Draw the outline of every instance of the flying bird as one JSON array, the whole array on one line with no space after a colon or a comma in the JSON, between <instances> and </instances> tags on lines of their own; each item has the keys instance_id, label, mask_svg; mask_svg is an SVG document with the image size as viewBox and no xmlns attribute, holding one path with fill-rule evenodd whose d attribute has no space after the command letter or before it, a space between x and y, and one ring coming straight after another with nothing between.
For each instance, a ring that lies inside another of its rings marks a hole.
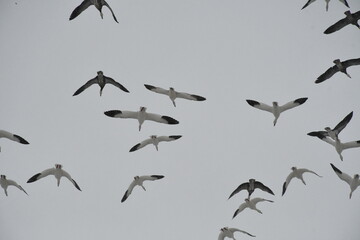
<instances>
[{"instance_id":1,"label":"flying bird","mask_svg":"<svg viewBox=\"0 0 360 240\"><path fill-rule=\"evenodd\" d=\"M73 95L74 96L78 95L79 94L89 87L94 84L98 84L100 87L100 97L102 94L103 88L104 88L106 84L111 84L119 88L125 92L129 92L124 86L117 82L113 79L104 75L102 71L98 71L96 77L92 79L87 82L76 91Z\"/></svg>"},{"instance_id":2,"label":"flying bird","mask_svg":"<svg viewBox=\"0 0 360 240\"><path fill-rule=\"evenodd\" d=\"M57 180L57 186L61 185L60 184L60 180L62 177L66 177L69 181L73 183L73 184L77 189L81 191L80 187L78 185L75 181L70 175L69 173L62 169L62 165L58 164L55 164L55 168L46 169L40 173L38 173L31 177L27 182L27 183L31 183L36 181L42 178L46 177L50 175L54 175Z\"/></svg>"},{"instance_id":3,"label":"flying bird","mask_svg":"<svg viewBox=\"0 0 360 240\"><path fill-rule=\"evenodd\" d=\"M207 99L201 96L187 93L175 91L173 87L170 87L169 90L164 89L159 87L157 87L150 85L144 84L144 85L147 89L156 93L163 94L169 96L175 108L176 106L175 99L177 98L181 98L196 101L204 101Z\"/></svg>"},{"instance_id":4,"label":"flying bird","mask_svg":"<svg viewBox=\"0 0 360 240\"><path fill-rule=\"evenodd\" d=\"M336 64L335 65L331 67L318 77L315 83L320 83L330 78L336 73L340 71L341 72L345 74L350 78L352 77L348 74L346 69L351 66L358 65L360 65L360 58L356 58L358 59L352 59L341 62L339 59L336 59L332 62Z\"/></svg>"},{"instance_id":5,"label":"flying bird","mask_svg":"<svg viewBox=\"0 0 360 240\"><path fill-rule=\"evenodd\" d=\"M151 135L150 138L149 138L145 140L140 143L137 144L130 149L130 152L133 152L142 148L149 144L153 144L158 152L158 146L159 142L165 141L167 142L176 140L182 137L181 135L162 136Z\"/></svg>"},{"instance_id":6,"label":"flying bird","mask_svg":"<svg viewBox=\"0 0 360 240\"><path fill-rule=\"evenodd\" d=\"M231 238L235 240L236 240L234 236L235 231L236 232L240 232L248 235L252 237L256 237L255 236L245 231L235 228L224 227L220 229L220 233L218 237L218 240L224 240L225 238L226 237Z\"/></svg>"},{"instance_id":7,"label":"flying bird","mask_svg":"<svg viewBox=\"0 0 360 240\"><path fill-rule=\"evenodd\" d=\"M273 202L272 200L268 200L263 198L254 198L252 199L246 198L244 204L243 202L235 212L233 216L234 219L238 214L244 210L244 209L249 208L258 212L262 214L262 211L260 210L256 207L257 203L266 201L269 202Z\"/></svg>"},{"instance_id":8,"label":"flying bird","mask_svg":"<svg viewBox=\"0 0 360 240\"><path fill-rule=\"evenodd\" d=\"M278 119L281 113L285 111L293 108L303 104L309 98L300 98L293 101L287 103L281 106L279 106L277 102L273 102L272 105L274 106L269 106L269 105L252 100L246 100L249 105L253 107L257 108L261 110L267 111L271 113L275 116L275 118L273 122L274 126L275 126Z\"/></svg>"},{"instance_id":9,"label":"flying bird","mask_svg":"<svg viewBox=\"0 0 360 240\"><path fill-rule=\"evenodd\" d=\"M308 2L301 8L303 9L305 8L312 3L316 1L317 0L308 0ZM349 8L349 6L346 0L338 0L341 2L347 7ZM330 0L325 0L326 4L326 11L328 11L328 7L329 3Z\"/></svg>"},{"instance_id":10,"label":"flying bird","mask_svg":"<svg viewBox=\"0 0 360 240\"><path fill-rule=\"evenodd\" d=\"M135 112L134 111L130 111L112 110L104 112L105 115L110 117L117 118L128 118L137 119L139 123L139 132L141 129L141 127L144 121L147 120L153 121L161 123L173 125L179 123L178 121L168 116L151 113L146 112L147 107L140 107L140 110Z\"/></svg>"},{"instance_id":11,"label":"flying bird","mask_svg":"<svg viewBox=\"0 0 360 240\"><path fill-rule=\"evenodd\" d=\"M79 6L75 8L73 12L71 14L69 20L71 20L75 18L79 15L90 6L93 5L99 10L101 18L103 19L102 7L104 6L108 7L111 12L114 19L117 23L119 23L118 22L113 11L106 1L104 0L84 0Z\"/></svg>"},{"instance_id":12,"label":"flying bird","mask_svg":"<svg viewBox=\"0 0 360 240\"><path fill-rule=\"evenodd\" d=\"M283 185L282 195L284 195L289 185L291 180L295 177L299 179L306 185L306 184L303 178L303 174L306 172L314 174L318 176L318 177L322 177L313 171L303 168L297 169L299 168L293 167L291 169L292 171L288 176L286 179L286 180Z\"/></svg>"},{"instance_id":13,"label":"flying bird","mask_svg":"<svg viewBox=\"0 0 360 240\"><path fill-rule=\"evenodd\" d=\"M312 135L318 136L319 135L327 137L329 137L334 140L336 140L336 138L338 138L339 133L345 128L352 118L353 114L353 112L350 112L347 116L334 127L334 129L332 129L329 127L325 127L325 131L322 131L312 132Z\"/></svg>"},{"instance_id":14,"label":"flying bird","mask_svg":"<svg viewBox=\"0 0 360 240\"><path fill-rule=\"evenodd\" d=\"M0 138L6 138L16 142L18 142L22 144L28 144L30 143L23 138L15 134L8 132L4 130L0 130ZM0 153L1 151L1 146L0 148Z\"/></svg>"},{"instance_id":15,"label":"flying bird","mask_svg":"<svg viewBox=\"0 0 360 240\"><path fill-rule=\"evenodd\" d=\"M146 175L142 176L135 176L134 179L128 188L123 197L121 201L122 202L124 202L129 196L132 192L135 186L140 186L146 191L145 187L143 186L143 182L148 180L152 181L157 180L164 178L164 176L160 175L151 175L149 176Z\"/></svg>"},{"instance_id":16,"label":"flying bird","mask_svg":"<svg viewBox=\"0 0 360 240\"><path fill-rule=\"evenodd\" d=\"M356 12L352 14L350 11L347 11L343 13L347 16L334 24L332 25L324 31L324 34L330 34L337 31L350 24L354 25L360 29L360 27L358 23L358 21L360 18L360 11Z\"/></svg>"},{"instance_id":17,"label":"flying bird","mask_svg":"<svg viewBox=\"0 0 360 240\"><path fill-rule=\"evenodd\" d=\"M6 196L8 196L8 192L7 191L8 186L14 186L21 190L28 195L26 191L19 185L14 181L9 179L7 179L5 175L1 175L0 178L0 185L4 190Z\"/></svg>"},{"instance_id":18,"label":"flying bird","mask_svg":"<svg viewBox=\"0 0 360 240\"><path fill-rule=\"evenodd\" d=\"M339 138L337 138L334 140L326 136L320 132L311 132L306 135L317 137L325 142L326 142L335 147L336 150L339 155L340 159L343 161L342 151L349 148L355 148L360 147L360 140L356 141L346 142L347 143L342 143Z\"/></svg>"},{"instance_id":19,"label":"flying bird","mask_svg":"<svg viewBox=\"0 0 360 240\"><path fill-rule=\"evenodd\" d=\"M248 199L257 187L258 188L273 195L274 195L273 191L262 183L253 179L249 179L249 181L241 184L231 193L228 199L229 199L233 196L238 193L242 190L247 190L248 192Z\"/></svg>"},{"instance_id":20,"label":"flying bird","mask_svg":"<svg viewBox=\"0 0 360 240\"><path fill-rule=\"evenodd\" d=\"M359 174L355 174L354 177L350 177L348 174L344 173L337 168L332 164L330 164L333 169L339 178L344 181L348 183L350 187L351 191L349 195L350 200L352 196L352 194L356 189L359 185L360 186Z\"/></svg>"}]
</instances>

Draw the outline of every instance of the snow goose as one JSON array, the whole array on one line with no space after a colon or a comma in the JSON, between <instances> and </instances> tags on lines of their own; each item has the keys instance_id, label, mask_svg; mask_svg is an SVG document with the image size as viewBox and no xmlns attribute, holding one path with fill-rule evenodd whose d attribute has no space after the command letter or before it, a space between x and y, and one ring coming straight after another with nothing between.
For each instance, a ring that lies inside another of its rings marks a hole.
<instances>
[{"instance_id":1,"label":"snow goose","mask_svg":"<svg viewBox=\"0 0 360 240\"><path fill-rule=\"evenodd\" d=\"M8 197L8 193L7 190L8 186L14 186L21 190L28 195L26 191L19 185L14 181L9 179L7 179L5 175L1 175L0 178L0 186L4 189L6 197L7 195Z\"/></svg>"},{"instance_id":2,"label":"snow goose","mask_svg":"<svg viewBox=\"0 0 360 240\"><path fill-rule=\"evenodd\" d=\"M159 142L165 141L167 142L176 140L182 137L181 135L162 136L151 135L150 138L147 139L137 144L130 149L130 152L133 152L142 148L149 144L153 144L158 152L158 146Z\"/></svg>"},{"instance_id":3,"label":"snow goose","mask_svg":"<svg viewBox=\"0 0 360 240\"><path fill-rule=\"evenodd\" d=\"M301 8L303 9L305 8L312 3L316 1L317 0L308 0L308 2ZM349 6L346 0L338 0L341 2L347 7L349 8ZM330 0L325 0L326 4L326 11L328 11L328 7L329 3Z\"/></svg>"},{"instance_id":4,"label":"snow goose","mask_svg":"<svg viewBox=\"0 0 360 240\"><path fill-rule=\"evenodd\" d=\"M135 176L134 179L128 188L123 197L121 201L122 202L123 202L128 198L135 186L140 186L146 191L145 187L143 186L143 182L148 180L152 181L157 180L164 178L164 176L160 175L153 175L147 176L149 175L146 175L142 176Z\"/></svg>"},{"instance_id":5,"label":"snow goose","mask_svg":"<svg viewBox=\"0 0 360 240\"><path fill-rule=\"evenodd\" d=\"M253 107L257 108L261 110L267 111L271 113L275 116L274 123L273 121L274 127L281 113L285 111L293 108L303 104L309 98L300 98L293 101L287 103L281 106L279 106L277 102L273 102L272 105L274 106L270 106L266 104L257 101L251 100L246 100L249 105Z\"/></svg>"},{"instance_id":6,"label":"snow goose","mask_svg":"<svg viewBox=\"0 0 360 240\"><path fill-rule=\"evenodd\" d=\"M320 135L332 138L334 141L337 137L338 138L339 133L345 128L352 118L353 114L353 112L350 112L347 116L334 127L334 129L332 129L329 127L325 127L325 131L320 131L310 133L315 136Z\"/></svg>"},{"instance_id":7,"label":"snow goose","mask_svg":"<svg viewBox=\"0 0 360 240\"><path fill-rule=\"evenodd\" d=\"M226 237L231 238L235 240L236 240L234 236L235 231L236 232L240 232L248 235L252 237L256 237L255 236L245 231L235 228L224 227L220 229L220 233L218 237L218 240L224 240L225 238Z\"/></svg>"},{"instance_id":8,"label":"snow goose","mask_svg":"<svg viewBox=\"0 0 360 240\"><path fill-rule=\"evenodd\" d=\"M100 97L102 94L103 88L104 88L106 84L111 84L119 88L125 92L129 92L124 86L117 82L113 79L104 75L102 71L98 71L96 77L92 79L87 82L76 91L73 95L74 96L78 95L79 94L89 87L94 84L98 84L100 87Z\"/></svg>"},{"instance_id":9,"label":"snow goose","mask_svg":"<svg viewBox=\"0 0 360 240\"><path fill-rule=\"evenodd\" d=\"M258 188L273 195L275 195L274 194L270 188L266 186L262 183L253 179L249 179L249 181L241 184L231 193L228 199L229 199L233 196L238 193L242 190L247 190L248 192L248 199L257 187Z\"/></svg>"},{"instance_id":10,"label":"snow goose","mask_svg":"<svg viewBox=\"0 0 360 240\"><path fill-rule=\"evenodd\" d=\"M344 173L337 168L332 164L330 164L333 169L339 178L344 181L348 183L350 187L351 191L349 197L351 200L352 194L358 186L360 186L359 174L355 174L354 177L350 177L348 174Z\"/></svg>"},{"instance_id":11,"label":"snow goose","mask_svg":"<svg viewBox=\"0 0 360 240\"><path fill-rule=\"evenodd\" d=\"M360 147L360 140L356 141L346 142L347 143L342 143L339 138L335 138L335 140L333 140L320 132L311 132L306 135L317 137L325 142L326 142L335 147L336 150L339 155L340 159L343 161L342 151L349 148L355 148Z\"/></svg>"},{"instance_id":12,"label":"snow goose","mask_svg":"<svg viewBox=\"0 0 360 240\"><path fill-rule=\"evenodd\" d=\"M0 130L0 138L6 138L16 142L18 142L22 144L29 144L29 142L28 142L23 138L15 134L8 132L4 130ZM0 148L0 153L1 151L1 146Z\"/></svg>"},{"instance_id":13,"label":"snow goose","mask_svg":"<svg viewBox=\"0 0 360 240\"><path fill-rule=\"evenodd\" d=\"M262 211L257 208L256 205L257 203L266 201L269 202L273 202L272 200L268 200L263 198L254 198L252 199L246 198L244 204L243 202L235 212L233 216L234 219L240 212L242 212L245 208L249 208L258 212L262 214Z\"/></svg>"},{"instance_id":14,"label":"snow goose","mask_svg":"<svg viewBox=\"0 0 360 240\"><path fill-rule=\"evenodd\" d=\"M150 85L144 84L144 85L147 89L156 93L167 95L171 100L174 106L175 107L176 107L175 100L177 98L181 98L196 101L204 101L207 99L201 96L187 93L175 91L173 87L170 87L169 90L164 89L159 87L157 87Z\"/></svg>"},{"instance_id":15,"label":"snow goose","mask_svg":"<svg viewBox=\"0 0 360 240\"><path fill-rule=\"evenodd\" d=\"M134 111L130 111L112 110L104 112L105 115L110 117L117 118L128 118L137 119L139 123L139 132L141 129L141 127L144 121L147 120L153 121L161 123L173 125L173 124L177 124L180 123L176 120L168 116L155 114L153 113L147 113L146 111L146 107L140 107L140 110L135 112Z\"/></svg>"},{"instance_id":16,"label":"snow goose","mask_svg":"<svg viewBox=\"0 0 360 240\"><path fill-rule=\"evenodd\" d=\"M286 190L289 185L291 180L295 177L299 179L306 185L306 184L303 178L303 174L306 172L314 174L318 176L319 177L323 177L310 170L303 168L297 169L299 168L293 167L291 169L292 171L288 176L286 179L286 180L283 185L282 195L284 195Z\"/></svg>"},{"instance_id":17,"label":"snow goose","mask_svg":"<svg viewBox=\"0 0 360 240\"><path fill-rule=\"evenodd\" d=\"M330 78L336 73L340 71L341 72L348 76L350 78L352 77L348 74L346 69L351 66L358 65L360 65L360 58L357 59L350 59L342 62L338 59L336 59L332 62L336 64L335 65L331 67L318 77L315 83L320 83Z\"/></svg>"},{"instance_id":18,"label":"snow goose","mask_svg":"<svg viewBox=\"0 0 360 240\"><path fill-rule=\"evenodd\" d=\"M108 7L111 12L114 19L117 23L119 23L118 22L113 11L106 1L104 0L84 0L79 6L75 8L73 12L71 14L69 20L71 20L75 18L90 6L93 5L99 10L101 18L103 19L102 7L104 6Z\"/></svg>"},{"instance_id":19,"label":"snow goose","mask_svg":"<svg viewBox=\"0 0 360 240\"><path fill-rule=\"evenodd\" d=\"M352 14L351 13L350 11L347 11L343 13L347 16L339 21L332 25L324 31L324 34L330 34L337 31L350 24L352 24L359 28L360 30L360 27L358 23L358 21L360 18L360 11L357 12Z\"/></svg>"},{"instance_id":20,"label":"snow goose","mask_svg":"<svg viewBox=\"0 0 360 240\"><path fill-rule=\"evenodd\" d=\"M50 175L54 175L57 180L57 186L61 185L60 184L60 180L62 177L66 177L69 181L73 183L73 184L77 189L81 191L80 187L78 185L75 181L70 175L69 173L62 169L62 165L58 164L55 164L55 168L46 169L40 173L38 173L31 177L27 182L27 183L31 183L36 181L42 178L46 177Z\"/></svg>"}]
</instances>

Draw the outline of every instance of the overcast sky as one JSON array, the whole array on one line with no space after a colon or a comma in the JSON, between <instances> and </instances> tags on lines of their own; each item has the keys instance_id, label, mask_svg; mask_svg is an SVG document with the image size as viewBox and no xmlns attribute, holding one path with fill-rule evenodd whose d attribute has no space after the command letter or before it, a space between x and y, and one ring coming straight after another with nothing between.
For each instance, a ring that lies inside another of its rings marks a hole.
<instances>
[{"instance_id":1,"label":"overcast sky","mask_svg":"<svg viewBox=\"0 0 360 240\"><path fill-rule=\"evenodd\" d=\"M0 2L0 116L0 128L17 134L29 141L31 145L23 145L1 138L0 173L22 185L29 195L9 186L7 198L0 188L0 238L5 240L33 239L42 240L79 239L88 240L109 239L154 240L217 239L221 227L228 226L245 230L256 236L256 240L359 239L360 189L356 190L349 201L350 187L335 175L330 163L352 176L360 171L360 149L345 150L343 163L332 146L306 134L328 126L333 127L350 112L354 111L353 119L339 136L343 142L360 140L360 65L348 68L352 80L340 72L321 84L314 84L315 79L331 66L336 58L343 60L360 57L360 31L352 25L330 35L322 34L325 29L343 17L347 8L337 0L329 1L329 11L325 12L325 1L319 0L300 11L306 0L289 1L191 0L146 0L108 1L120 23L115 23L108 8L103 8L104 20L93 5L72 21L68 20L71 13L82 1L4 0ZM227 200L232 190L250 178L255 178L271 188L275 196L256 190L251 197L263 197L275 202L257 204L264 214L246 209L233 220L231 216L248 195L244 191ZM167 115L179 120L179 125L168 125L145 121L139 133L137 120L109 118L102 112L115 109L136 111L143 105L150 112ZM302 97L309 97L306 103L281 115L275 128L272 114L250 107L245 100L251 99L270 104L277 100L280 105ZM57 164L62 164L82 188L81 193L65 178L57 188L55 178L51 176L30 184L25 182L33 175ZM96 84L73 98L73 93L100 70L125 86L131 93L126 93L110 85L105 87L101 98ZM144 83L207 97L203 103L177 99L175 108L168 97L146 90ZM151 144L135 152L128 152L131 147L153 134L158 135L183 135L178 141L160 144L158 153ZM125 203L119 202L135 175L165 175L164 180L145 182L146 192L136 187ZM285 195L281 196L282 185L293 166L313 170L323 177L305 174L306 187L297 178L291 182ZM352 12L360 11L360 1L348 0ZM236 239L252 239L248 235L236 234Z\"/></svg>"}]
</instances>

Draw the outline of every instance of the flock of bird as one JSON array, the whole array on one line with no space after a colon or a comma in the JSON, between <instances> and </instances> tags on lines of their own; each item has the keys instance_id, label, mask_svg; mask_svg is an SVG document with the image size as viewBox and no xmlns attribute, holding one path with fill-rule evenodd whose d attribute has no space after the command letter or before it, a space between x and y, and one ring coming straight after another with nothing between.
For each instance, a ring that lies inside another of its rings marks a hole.
<instances>
[{"instance_id":1,"label":"flock of bird","mask_svg":"<svg viewBox=\"0 0 360 240\"><path fill-rule=\"evenodd\" d=\"M346 149L360 147L360 140L342 143L339 137L340 132L344 129L353 117L353 112L351 112L332 129L327 127L322 131L314 131L307 134L318 138L334 147L339 155L341 160L343 160L342 151ZM256 206L259 202L273 202L272 200L256 197L251 199L251 196L257 188L274 196L273 191L261 182L254 179L249 179L249 181L241 184L229 195L228 200L243 190L247 191L248 195L238 208L233 215L234 218L247 208L262 213ZM179 121L169 116L146 112L147 107L140 107L139 111L111 110L103 112L106 116L114 118L123 118L136 119L139 124L139 131L141 131L142 124L147 120L170 125L179 124ZM289 102L283 105L273 102L272 106L253 100L247 99L246 102L251 106L258 109L272 113L275 117L273 124L275 127L281 113L304 104L308 98L304 97ZM58 187L62 176L66 178L81 192L81 188L68 172L63 169L61 164L55 164L55 167L47 169L30 177L27 183L32 183L38 180L46 177L52 175L56 178ZM175 108L176 106L175 99L180 98L195 101L204 101L207 99L198 95L175 91L175 89L171 87L167 90L163 88L150 85L144 83L145 88L156 93L168 96ZM129 94L129 90L113 79L104 75L102 71L98 71L97 76L89 80L72 95L77 96L89 87L97 83L100 88L100 97L106 84L110 84ZM337 72L341 72L350 77L346 70L349 66L360 65L360 58L343 61L337 59L333 61L335 65L331 67L318 77L315 83L320 83L330 78ZM103 19L102 7L105 6L109 8L115 21L118 22L114 13L108 3L104 0L85 0L70 14L70 20L74 19L90 6L93 5L98 9ZM158 151L159 142L167 142L174 141L182 137L181 135L159 136L151 134L150 138L144 140L131 147L129 152L134 152L152 143ZM352 24L360 28L357 22L360 18L360 11L353 13L346 11L345 13L346 17L340 20L325 30L324 34L328 34L338 31L347 25ZM123 196L121 202L126 201L136 186L139 186L145 190L144 181L153 181L163 179L164 175L145 175L143 176L135 176ZM350 186L350 191L349 198L351 198L354 191L360 184L359 174L355 174L353 177L343 172L331 163L330 164L336 175ZM290 173L286 178L282 188L282 195L284 195L292 179L297 178L306 184L303 178L303 173L310 173L322 177L315 172L305 168L292 167ZM217 239L222 240L226 237L234 239L234 232L240 232L255 238L255 236L245 231L236 228L222 227ZM4 191L6 196L8 196L7 187L13 186L28 194L23 187L14 181L9 179L5 175L1 175L0 180L0 184ZM22 137L4 130L0 130L0 138L5 138L23 144L29 144L29 142ZM316 0L309 0L302 9L303 9ZM348 7L349 6L346 0L339 0ZM330 0L325 0L326 4L326 12L328 9L328 4Z\"/></svg>"}]
</instances>

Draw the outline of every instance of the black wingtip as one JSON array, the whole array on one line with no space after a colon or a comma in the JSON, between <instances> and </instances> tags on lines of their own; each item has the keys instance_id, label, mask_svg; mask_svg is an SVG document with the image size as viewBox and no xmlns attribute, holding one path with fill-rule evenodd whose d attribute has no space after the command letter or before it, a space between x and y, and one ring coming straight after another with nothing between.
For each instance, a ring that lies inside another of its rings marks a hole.
<instances>
[{"instance_id":1,"label":"black wingtip","mask_svg":"<svg viewBox=\"0 0 360 240\"><path fill-rule=\"evenodd\" d=\"M167 123L172 125L177 124L180 122L178 121L177 120L172 118L168 116L162 116L161 118L167 121Z\"/></svg>"},{"instance_id":2,"label":"black wingtip","mask_svg":"<svg viewBox=\"0 0 360 240\"><path fill-rule=\"evenodd\" d=\"M298 103L300 105L306 102L308 98L306 97L304 98L300 98L295 100L294 103Z\"/></svg>"},{"instance_id":3,"label":"black wingtip","mask_svg":"<svg viewBox=\"0 0 360 240\"><path fill-rule=\"evenodd\" d=\"M124 195L122 199L121 198L121 202L124 202L128 197L127 192L128 194L128 190L127 190Z\"/></svg>"},{"instance_id":4,"label":"black wingtip","mask_svg":"<svg viewBox=\"0 0 360 240\"><path fill-rule=\"evenodd\" d=\"M236 210L232 218L234 219L237 215L239 211L240 210Z\"/></svg>"},{"instance_id":5,"label":"black wingtip","mask_svg":"<svg viewBox=\"0 0 360 240\"><path fill-rule=\"evenodd\" d=\"M330 164L331 166L336 173L342 174L342 171L337 168L331 163Z\"/></svg>"},{"instance_id":6,"label":"black wingtip","mask_svg":"<svg viewBox=\"0 0 360 240\"><path fill-rule=\"evenodd\" d=\"M110 117L114 117L118 114L119 114L123 113L119 110L112 110L104 112L105 115Z\"/></svg>"},{"instance_id":7,"label":"black wingtip","mask_svg":"<svg viewBox=\"0 0 360 240\"><path fill-rule=\"evenodd\" d=\"M174 139L175 139L175 140L180 138L183 136L179 135L172 135L168 137Z\"/></svg>"},{"instance_id":8,"label":"black wingtip","mask_svg":"<svg viewBox=\"0 0 360 240\"><path fill-rule=\"evenodd\" d=\"M21 144L28 144L30 143L23 138L19 136L14 134L14 136L18 139Z\"/></svg>"},{"instance_id":9,"label":"black wingtip","mask_svg":"<svg viewBox=\"0 0 360 240\"><path fill-rule=\"evenodd\" d=\"M39 176L40 176L41 173L39 173L35 175L30 178L27 182L27 183L31 183L37 181Z\"/></svg>"},{"instance_id":10,"label":"black wingtip","mask_svg":"<svg viewBox=\"0 0 360 240\"><path fill-rule=\"evenodd\" d=\"M248 104L254 107L254 106L259 105L260 105L260 103L256 101L252 100L246 100Z\"/></svg>"},{"instance_id":11,"label":"black wingtip","mask_svg":"<svg viewBox=\"0 0 360 240\"><path fill-rule=\"evenodd\" d=\"M137 144L130 149L129 152L133 152L137 150L138 150L138 148L140 145L140 143Z\"/></svg>"},{"instance_id":12,"label":"black wingtip","mask_svg":"<svg viewBox=\"0 0 360 240\"><path fill-rule=\"evenodd\" d=\"M327 137L322 134L322 133L318 131L314 131L314 132L307 133L307 135L320 138L320 139L324 139L322 138Z\"/></svg>"},{"instance_id":13,"label":"black wingtip","mask_svg":"<svg viewBox=\"0 0 360 240\"><path fill-rule=\"evenodd\" d=\"M144 86L149 90L153 90L151 89L157 88L155 86L144 84Z\"/></svg>"},{"instance_id":14,"label":"black wingtip","mask_svg":"<svg viewBox=\"0 0 360 240\"><path fill-rule=\"evenodd\" d=\"M80 191L82 191L79 186L73 178L72 180L76 188Z\"/></svg>"},{"instance_id":15,"label":"black wingtip","mask_svg":"<svg viewBox=\"0 0 360 240\"><path fill-rule=\"evenodd\" d=\"M286 190L286 182L284 182L282 192L282 196L283 196Z\"/></svg>"},{"instance_id":16,"label":"black wingtip","mask_svg":"<svg viewBox=\"0 0 360 240\"><path fill-rule=\"evenodd\" d=\"M162 175L152 175L150 176L157 179L161 179L165 177Z\"/></svg>"},{"instance_id":17,"label":"black wingtip","mask_svg":"<svg viewBox=\"0 0 360 240\"><path fill-rule=\"evenodd\" d=\"M203 97L198 95L190 95L196 99L196 101L204 101L207 99Z\"/></svg>"}]
</instances>

